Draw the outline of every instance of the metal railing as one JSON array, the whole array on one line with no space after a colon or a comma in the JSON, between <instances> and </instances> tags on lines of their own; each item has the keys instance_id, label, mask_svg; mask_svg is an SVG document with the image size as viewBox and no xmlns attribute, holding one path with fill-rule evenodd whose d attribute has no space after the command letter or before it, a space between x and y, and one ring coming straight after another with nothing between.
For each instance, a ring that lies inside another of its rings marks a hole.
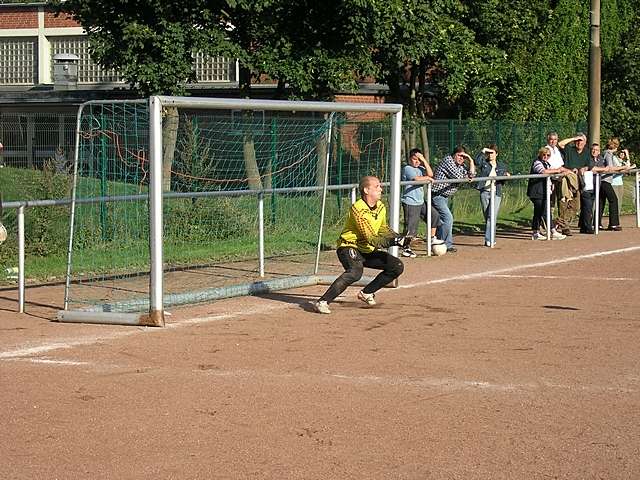
<instances>
[{"instance_id":1,"label":"metal railing","mask_svg":"<svg viewBox=\"0 0 640 480\"><path fill-rule=\"evenodd\" d=\"M495 242L497 218L495 211L496 181L515 181L534 178L546 178L546 203L547 239L551 238L551 187L552 179L562 177L556 174L536 174L534 175L518 175L491 177L477 177L465 179L426 181L402 181L399 185L427 185L426 200L430 205L432 194L432 185L437 184L468 184L491 181L489 207L491 211L491 248ZM258 212L264 211L264 196L276 193L296 193L325 191L349 191L351 203L356 203L358 184L344 184L338 185L266 189L260 190L246 190L180 193L176 192L163 193L163 198L188 198L221 197L256 196L258 203ZM23 314L25 310L25 216L27 208L71 205L73 199L15 201L3 202L2 208L17 209L18 265L18 311ZM91 204L107 202L134 201L146 201L150 197L144 193L139 195L112 196L78 199L74 201L79 204ZM265 266L264 243L265 234L264 223L264 214L259 216L259 237L258 246L259 276L264 277ZM634 174L636 226L640 229L640 169L633 169L621 174ZM595 208L599 209L599 186L601 174L595 174ZM595 233L599 231L599 210L595 212ZM427 234L427 255L431 256L431 235ZM431 216L426 214L428 233L431 228ZM65 293L65 307L67 302L68 278ZM318 248L320 250L322 237L319 237ZM391 182L385 182L383 186L389 186ZM316 260L315 274L319 266Z\"/></svg>"}]
</instances>

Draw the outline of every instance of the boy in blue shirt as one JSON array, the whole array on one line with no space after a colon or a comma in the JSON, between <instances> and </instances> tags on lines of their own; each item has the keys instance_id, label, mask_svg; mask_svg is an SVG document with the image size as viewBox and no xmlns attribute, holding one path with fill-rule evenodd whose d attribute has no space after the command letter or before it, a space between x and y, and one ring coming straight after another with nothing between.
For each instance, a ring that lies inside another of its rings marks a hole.
<instances>
[{"instance_id":1,"label":"boy in blue shirt","mask_svg":"<svg viewBox=\"0 0 640 480\"><path fill-rule=\"evenodd\" d=\"M419 218L425 220L428 212L431 212L432 223L431 225L432 245L445 243L435 236L436 229L440 223L439 217L435 209L431 208L427 209L424 197L424 185L405 185L401 199L404 216L404 235L410 239L417 236ZM416 148L409 151L409 163L402 168L401 181L424 181L428 183L433 180L433 171L423 155L420 149ZM416 255L409 246L400 252L406 257L415 258Z\"/></svg>"}]
</instances>

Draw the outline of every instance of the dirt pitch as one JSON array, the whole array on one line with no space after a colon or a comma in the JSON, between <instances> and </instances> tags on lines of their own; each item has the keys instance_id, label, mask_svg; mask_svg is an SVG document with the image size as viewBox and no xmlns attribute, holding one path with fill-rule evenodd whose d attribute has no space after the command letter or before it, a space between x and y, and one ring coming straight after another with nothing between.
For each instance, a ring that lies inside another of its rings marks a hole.
<instances>
[{"instance_id":1,"label":"dirt pitch","mask_svg":"<svg viewBox=\"0 0 640 480\"><path fill-rule=\"evenodd\" d=\"M482 247L482 236L456 237L460 252L442 257L407 260L401 288L382 290L377 308L366 308L355 300L356 289L351 289L333 305L330 317L311 313L307 304L324 290L321 286L256 297L233 299L171 312L166 329L50 323L63 298L60 286L27 289L28 314L15 314L16 291L0 291L0 477L4 479L517 479L640 479L640 322L638 294L640 275L640 230L630 227L633 219L626 218L623 232L603 232L599 237L576 235L561 242L531 242L524 232L502 235L495 250Z\"/></svg>"}]
</instances>

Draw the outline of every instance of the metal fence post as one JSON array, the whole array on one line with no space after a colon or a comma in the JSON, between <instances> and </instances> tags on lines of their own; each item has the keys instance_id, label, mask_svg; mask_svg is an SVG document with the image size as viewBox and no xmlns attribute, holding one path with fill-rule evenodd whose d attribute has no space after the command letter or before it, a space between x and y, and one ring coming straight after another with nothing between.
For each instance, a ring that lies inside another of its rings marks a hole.
<instances>
[{"instance_id":1,"label":"metal fence post","mask_svg":"<svg viewBox=\"0 0 640 480\"><path fill-rule=\"evenodd\" d=\"M432 202L432 184L430 181L427 185L426 215L427 221L426 244L427 256L432 256L432 237L431 233L432 227L431 208Z\"/></svg>"},{"instance_id":2,"label":"metal fence post","mask_svg":"<svg viewBox=\"0 0 640 480\"><path fill-rule=\"evenodd\" d=\"M637 227L640 228L640 171L635 171L635 186L634 190L635 194L636 216Z\"/></svg>"},{"instance_id":3,"label":"metal fence post","mask_svg":"<svg viewBox=\"0 0 640 480\"><path fill-rule=\"evenodd\" d=\"M551 177L547 177L546 180L546 232L547 240L551 240L551 232L552 228L551 221L551 188L552 184Z\"/></svg>"},{"instance_id":4,"label":"metal fence post","mask_svg":"<svg viewBox=\"0 0 640 480\"><path fill-rule=\"evenodd\" d=\"M490 187L490 204L489 208L490 220L490 248L494 248L495 244L496 226L497 220L495 215L496 211L495 205L496 189L495 180L492 180Z\"/></svg>"},{"instance_id":5,"label":"metal fence post","mask_svg":"<svg viewBox=\"0 0 640 480\"><path fill-rule=\"evenodd\" d=\"M259 232L259 275L261 278L264 277L264 219L264 195L262 192L258 194L258 210Z\"/></svg>"},{"instance_id":6,"label":"metal fence post","mask_svg":"<svg viewBox=\"0 0 640 480\"><path fill-rule=\"evenodd\" d=\"M277 174L275 173L278 169L277 136L277 122L276 118L272 118L271 123L270 134L271 150L270 159L271 181L271 188L274 189L271 194L271 223L276 224L276 195L275 190L277 187Z\"/></svg>"},{"instance_id":7,"label":"metal fence post","mask_svg":"<svg viewBox=\"0 0 640 480\"><path fill-rule=\"evenodd\" d=\"M18 209L18 274L19 296L19 313L24 313L25 309L25 228L24 215L25 207L21 205Z\"/></svg>"},{"instance_id":8,"label":"metal fence post","mask_svg":"<svg viewBox=\"0 0 640 480\"><path fill-rule=\"evenodd\" d=\"M595 215L595 235L598 235L600 226L600 174L596 173L594 178L595 194L595 203L594 207Z\"/></svg>"}]
</instances>

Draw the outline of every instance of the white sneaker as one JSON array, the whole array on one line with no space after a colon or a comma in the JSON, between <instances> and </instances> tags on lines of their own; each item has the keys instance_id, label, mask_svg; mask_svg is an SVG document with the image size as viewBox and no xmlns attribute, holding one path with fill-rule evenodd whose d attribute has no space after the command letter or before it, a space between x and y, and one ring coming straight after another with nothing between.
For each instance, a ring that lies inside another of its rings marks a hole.
<instances>
[{"instance_id":1,"label":"white sneaker","mask_svg":"<svg viewBox=\"0 0 640 480\"><path fill-rule=\"evenodd\" d=\"M444 241L444 240L439 239L435 236L432 236L431 240L431 244L434 245L438 245L446 243Z\"/></svg>"},{"instance_id":2,"label":"white sneaker","mask_svg":"<svg viewBox=\"0 0 640 480\"><path fill-rule=\"evenodd\" d=\"M546 236L542 234L539 232L535 232L534 234L533 232L531 239L534 240L546 240Z\"/></svg>"},{"instance_id":3,"label":"white sneaker","mask_svg":"<svg viewBox=\"0 0 640 480\"><path fill-rule=\"evenodd\" d=\"M409 248L406 248L402 250L401 253L404 257L415 258L418 256Z\"/></svg>"},{"instance_id":4,"label":"white sneaker","mask_svg":"<svg viewBox=\"0 0 640 480\"><path fill-rule=\"evenodd\" d=\"M563 234L554 229L552 232L551 239L554 240L562 240L566 238L566 235Z\"/></svg>"},{"instance_id":5,"label":"white sneaker","mask_svg":"<svg viewBox=\"0 0 640 480\"><path fill-rule=\"evenodd\" d=\"M372 294L363 293L365 292L361 291L357 293L357 298L365 303L370 306L374 306L376 305L375 294L371 293Z\"/></svg>"},{"instance_id":6,"label":"white sneaker","mask_svg":"<svg viewBox=\"0 0 640 480\"><path fill-rule=\"evenodd\" d=\"M317 300L319 301L313 302L313 304L314 310L318 313L324 314L328 314L332 313L327 302L322 300Z\"/></svg>"}]
</instances>

